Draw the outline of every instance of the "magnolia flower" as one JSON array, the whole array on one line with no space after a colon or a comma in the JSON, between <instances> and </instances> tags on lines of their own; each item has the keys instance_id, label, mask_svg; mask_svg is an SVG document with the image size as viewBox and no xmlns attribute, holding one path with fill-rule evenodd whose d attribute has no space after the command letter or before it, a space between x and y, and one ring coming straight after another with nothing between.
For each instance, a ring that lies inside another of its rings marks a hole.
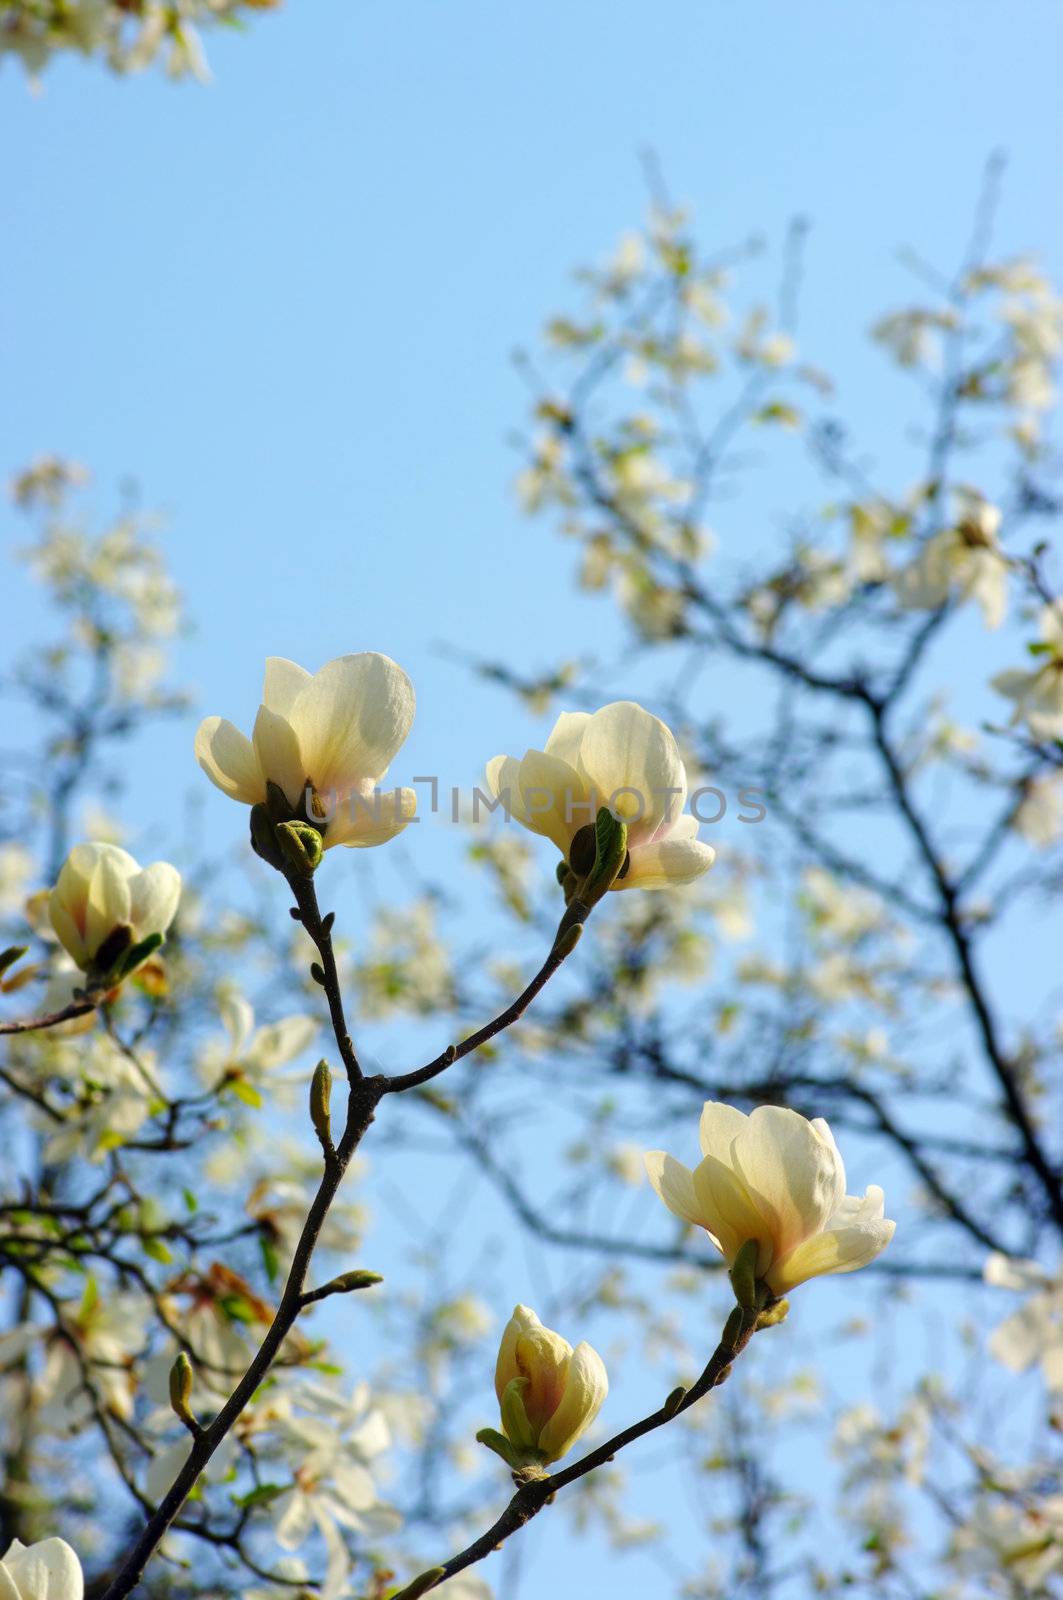
<instances>
[{"instance_id":1,"label":"magnolia flower","mask_svg":"<svg viewBox=\"0 0 1063 1600\"><path fill-rule=\"evenodd\" d=\"M1024 719L1036 739L1063 738L1063 601L1058 600L1042 609L1039 620L1042 641L1031 648L1039 665L1031 672L1008 670L991 679L991 688L1015 702L1013 723Z\"/></svg>"},{"instance_id":2,"label":"magnolia flower","mask_svg":"<svg viewBox=\"0 0 1063 1600\"><path fill-rule=\"evenodd\" d=\"M1047 1388L1054 1394L1063 1396L1063 1267L1054 1275L1035 1261L1011 1258L994 1252L985 1262L984 1279L990 1285L1027 1295L1023 1304L995 1329L989 1341L990 1353L1012 1372L1023 1372L1036 1363L1040 1365Z\"/></svg>"},{"instance_id":3,"label":"magnolia flower","mask_svg":"<svg viewBox=\"0 0 1063 1600\"><path fill-rule=\"evenodd\" d=\"M48 903L49 915L55 934L79 968L110 973L120 961L123 977L159 946L176 913L181 890L180 874L169 863L157 862L143 870L132 856L118 846L104 843L85 843L74 847L66 858ZM137 954L146 941L150 947Z\"/></svg>"},{"instance_id":4,"label":"magnolia flower","mask_svg":"<svg viewBox=\"0 0 1063 1600\"><path fill-rule=\"evenodd\" d=\"M291 817L310 821L323 836L324 845L373 846L389 841L405 827L416 811L414 790L400 789L384 798L376 788L407 736L413 720L415 700L412 684L400 667L383 654L365 652L335 658L313 675L284 658L267 659L262 700L250 742L232 723L213 715L201 723L195 738L196 760L222 793L250 806L266 803L268 784L277 786L291 809Z\"/></svg>"},{"instance_id":5,"label":"magnolia flower","mask_svg":"<svg viewBox=\"0 0 1063 1600\"><path fill-rule=\"evenodd\" d=\"M595 1420L609 1389L606 1369L598 1353L584 1341L574 1349L562 1336L544 1327L533 1310L518 1304L504 1331L496 1364L495 1387L501 1409L504 1434L518 1455L527 1453L545 1465L564 1456Z\"/></svg>"},{"instance_id":6,"label":"magnolia flower","mask_svg":"<svg viewBox=\"0 0 1063 1600\"><path fill-rule=\"evenodd\" d=\"M27 1547L17 1540L13 1541L0 1563L0 1600L83 1600L84 1590L83 1574L77 1556L64 1540L52 1537Z\"/></svg>"},{"instance_id":7,"label":"magnolia flower","mask_svg":"<svg viewBox=\"0 0 1063 1600\"><path fill-rule=\"evenodd\" d=\"M972 491L961 496L960 513L955 524L932 536L909 564L894 574L892 581L897 600L904 609L935 610L952 599L978 601L986 627L995 630L1003 620L1007 604L1007 566L997 538L1002 515L999 509Z\"/></svg>"},{"instance_id":8,"label":"magnolia flower","mask_svg":"<svg viewBox=\"0 0 1063 1600\"><path fill-rule=\"evenodd\" d=\"M716 852L697 840L698 823L693 815L681 815L687 794L686 774L674 736L663 722L630 700L610 704L595 713L561 713L543 751L529 750L521 760L499 755L487 764L487 782L492 792L524 827L551 839L571 864L574 844L604 805L626 824L629 858L612 888L658 888L692 882L711 867ZM581 862L573 868L581 875L590 868Z\"/></svg>"},{"instance_id":9,"label":"magnolia flower","mask_svg":"<svg viewBox=\"0 0 1063 1600\"><path fill-rule=\"evenodd\" d=\"M651 1183L671 1211L692 1225L704 1228L730 1268L746 1241L757 1240L756 1276L778 1297L814 1276L854 1271L879 1255L893 1236L896 1223L883 1217L884 1199L882 1188L870 1185L863 1198L845 1195L845 1168L827 1123L821 1118L810 1121L789 1108L760 1106L748 1116L724 1103L706 1102L700 1120L701 1163L691 1171L660 1150L647 1153L645 1160Z\"/></svg>"}]
</instances>

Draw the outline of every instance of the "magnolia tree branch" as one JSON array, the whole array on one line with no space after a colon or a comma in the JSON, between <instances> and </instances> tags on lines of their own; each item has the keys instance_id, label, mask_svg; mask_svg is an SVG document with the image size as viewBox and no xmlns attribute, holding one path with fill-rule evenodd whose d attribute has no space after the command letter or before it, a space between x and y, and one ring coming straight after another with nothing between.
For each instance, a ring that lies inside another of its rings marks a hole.
<instances>
[{"instance_id":1,"label":"magnolia tree branch","mask_svg":"<svg viewBox=\"0 0 1063 1600\"><path fill-rule=\"evenodd\" d=\"M96 1009L103 998L102 994L71 1001L65 1007L41 1017L20 1021L0 1022L0 1035L18 1035L50 1028L87 1015Z\"/></svg>"},{"instance_id":2,"label":"magnolia tree branch","mask_svg":"<svg viewBox=\"0 0 1063 1600\"><path fill-rule=\"evenodd\" d=\"M763 1314L755 1307L735 1307L716 1348L698 1380L688 1389L677 1389L671 1393L660 1408L620 1432L568 1468L521 1483L506 1509L489 1530L444 1564L424 1572L393 1600L417 1600L450 1578L483 1560L538 1514L557 1492L611 1461L620 1450L673 1421L725 1381L737 1356L746 1348Z\"/></svg>"},{"instance_id":3,"label":"magnolia tree branch","mask_svg":"<svg viewBox=\"0 0 1063 1600\"><path fill-rule=\"evenodd\" d=\"M365 1077L348 1031L331 934L334 914L321 915L312 876L284 873L296 903L290 914L304 926L321 959L310 970L325 992L335 1039L348 1076L349 1092L343 1132L335 1145L327 1128L327 1110L313 1114L323 1149L322 1176L299 1238L276 1313L252 1361L221 1410L195 1434L186 1461L103 1594L100 1600L122 1600L134 1591L159 1543L176 1521L197 1480L262 1383L302 1311L328 1296L370 1286L376 1275L357 1272L343 1275L317 1290L306 1290L306 1280L321 1230L353 1156L374 1119L377 1106L383 1095L419 1086L517 1021L575 946L591 908L573 900L563 917L549 956L531 983L505 1012L418 1071L393 1078Z\"/></svg>"}]
</instances>

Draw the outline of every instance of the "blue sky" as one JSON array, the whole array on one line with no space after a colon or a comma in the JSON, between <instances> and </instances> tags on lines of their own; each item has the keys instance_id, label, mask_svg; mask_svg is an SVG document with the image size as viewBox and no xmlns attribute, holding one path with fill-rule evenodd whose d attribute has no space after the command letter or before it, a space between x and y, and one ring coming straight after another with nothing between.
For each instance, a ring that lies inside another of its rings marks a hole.
<instances>
[{"instance_id":1,"label":"blue sky","mask_svg":"<svg viewBox=\"0 0 1063 1600\"><path fill-rule=\"evenodd\" d=\"M35 96L9 62L0 75L0 140L7 156L0 278L0 469L5 477L39 451L60 451L93 467L101 512L127 476L170 517L169 551L198 631L180 646L177 678L194 684L200 707L250 726L266 654L288 654L312 668L344 650L383 649L405 665L419 688L419 716L398 777L428 771L467 786L495 750L521 751L541 727L436 650L443 642L532 669L562 655L614 653L622 637L604 609L571 590L572 550L521 517L510 491L516 460L506 436L525 421L526 392L508 356L569 300L572 268L603 257L645 210L639 148L656 149L675 197L693 207L701 240L724 247L758 232L777 245L795 212L810 217L802 341L821 363L841 370L845 406L870 438L897 403L892 383L858 338L875 314L914 293L895 256L903 242L948 268L963 248L986 154L998 146L1010 155L998 235L1005 249L1034 248L1063 277L1059 91L1063 14L1052 0L1003 7L988 0L733 5L682 0L560 3L289 3L239 36L210 36L213 86L172 85L155 76L120 83L81 61L56 64ZM176 821L177 797L199 781L189 769L192 722L151 733L129 813ZM28 581L5 566L5 654L36 636L41 614ZM237 839L244 820L211 790L206 816ZM564 1540L536 1529L545 1584ZM645 1572L612 1593L644 1593Z\"/></svg>"}]
</instances>

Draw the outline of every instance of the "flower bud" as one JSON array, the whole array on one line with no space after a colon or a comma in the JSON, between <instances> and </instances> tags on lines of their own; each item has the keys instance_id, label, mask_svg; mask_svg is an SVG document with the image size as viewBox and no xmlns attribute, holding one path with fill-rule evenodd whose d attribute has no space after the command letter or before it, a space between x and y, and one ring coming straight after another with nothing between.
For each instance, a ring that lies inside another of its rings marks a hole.
<instances>
[{"instance_id":1,"label":"flower bud","mask_svg":"<svg viewBox=\"0 0 1063 1600\"><path fill-rule=\"evenodd\" d=\"M79 967L97 978L123 978L158 948L176 913L181 889L180 876L169 863L157 862L143 870L129 853L111 844L86 843L76 846L67 856L49 900L49 917L57 937Z\"/></svg>"},{"instance_id":2,"label":"flower bud","mask_svg":"<svg viewBox=\"0 0 1063 1600\"><path fill-rule=\"evenodd\" d=\"M504 1332L496 1365L495 1386L500 1407L504 1437L511 1449L506 1455L526 1464L545 1464L558 1460L568 1452L595 1419L608 1392L607 1374L600 1356L585 1341L574 1349L560 1335L544 1327L533 1310L518 1304Z\"/></svg>"}]
</instances>

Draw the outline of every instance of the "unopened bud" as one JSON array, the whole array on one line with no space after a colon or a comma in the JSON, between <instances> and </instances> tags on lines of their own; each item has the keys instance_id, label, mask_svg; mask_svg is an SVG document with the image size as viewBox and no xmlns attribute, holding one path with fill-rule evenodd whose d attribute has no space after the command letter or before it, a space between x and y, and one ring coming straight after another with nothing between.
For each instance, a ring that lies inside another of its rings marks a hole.
<instances>
[{"instance_id":1,"label":"unopened bud","mask_svg":"<svg viewBox=\"0 0 1063 1600\"><path fill-rule=\"evenodd\" d=\"M180 1421L192 1429L197 1429L198 1425L190 1407L190 1403L193 1381L193 1373L191 1363L186 1353L182 1350L177 1356L171 1368L169 1376L169 1391L171 1408Z\"/></svg>"},{"instance_id":2,"label":"unopened bud","mask_svg":"<svg viewBox=\"0 0 1063 1600\"><path fill-rule=\"evenodd\" d=\"M330 1110L332 1079L331 1070L326 1060L321 1059L315 1068L311 1083L309 1100L311 1119L317 1135L323 1146L330 1148L332 1144Z\"/></svg>"},{"instance_id":3,"label":"unopened bud","mask_svg":"<svg viewBox=\"0 0 1063 1600\"><path fill-rule=\"evenodd\" d=\"M414 1579L408 1586L392 1597L392 1600L419 1600L446 1577L446 1569L440 1565L424 1572Z\"/></svg>"},{"instance_id":4,"label":"unopened bud","mask_svg":"<svg viewBox=\"0 0 1063 1600\"><path fill-rule=\"evenodd\" d=\"M302 876L310 877L322 860L324 845L322 834L308 823L290 821L277 824L274 831L281 850L289 866Z\"/></svg>"}]
</instances>

